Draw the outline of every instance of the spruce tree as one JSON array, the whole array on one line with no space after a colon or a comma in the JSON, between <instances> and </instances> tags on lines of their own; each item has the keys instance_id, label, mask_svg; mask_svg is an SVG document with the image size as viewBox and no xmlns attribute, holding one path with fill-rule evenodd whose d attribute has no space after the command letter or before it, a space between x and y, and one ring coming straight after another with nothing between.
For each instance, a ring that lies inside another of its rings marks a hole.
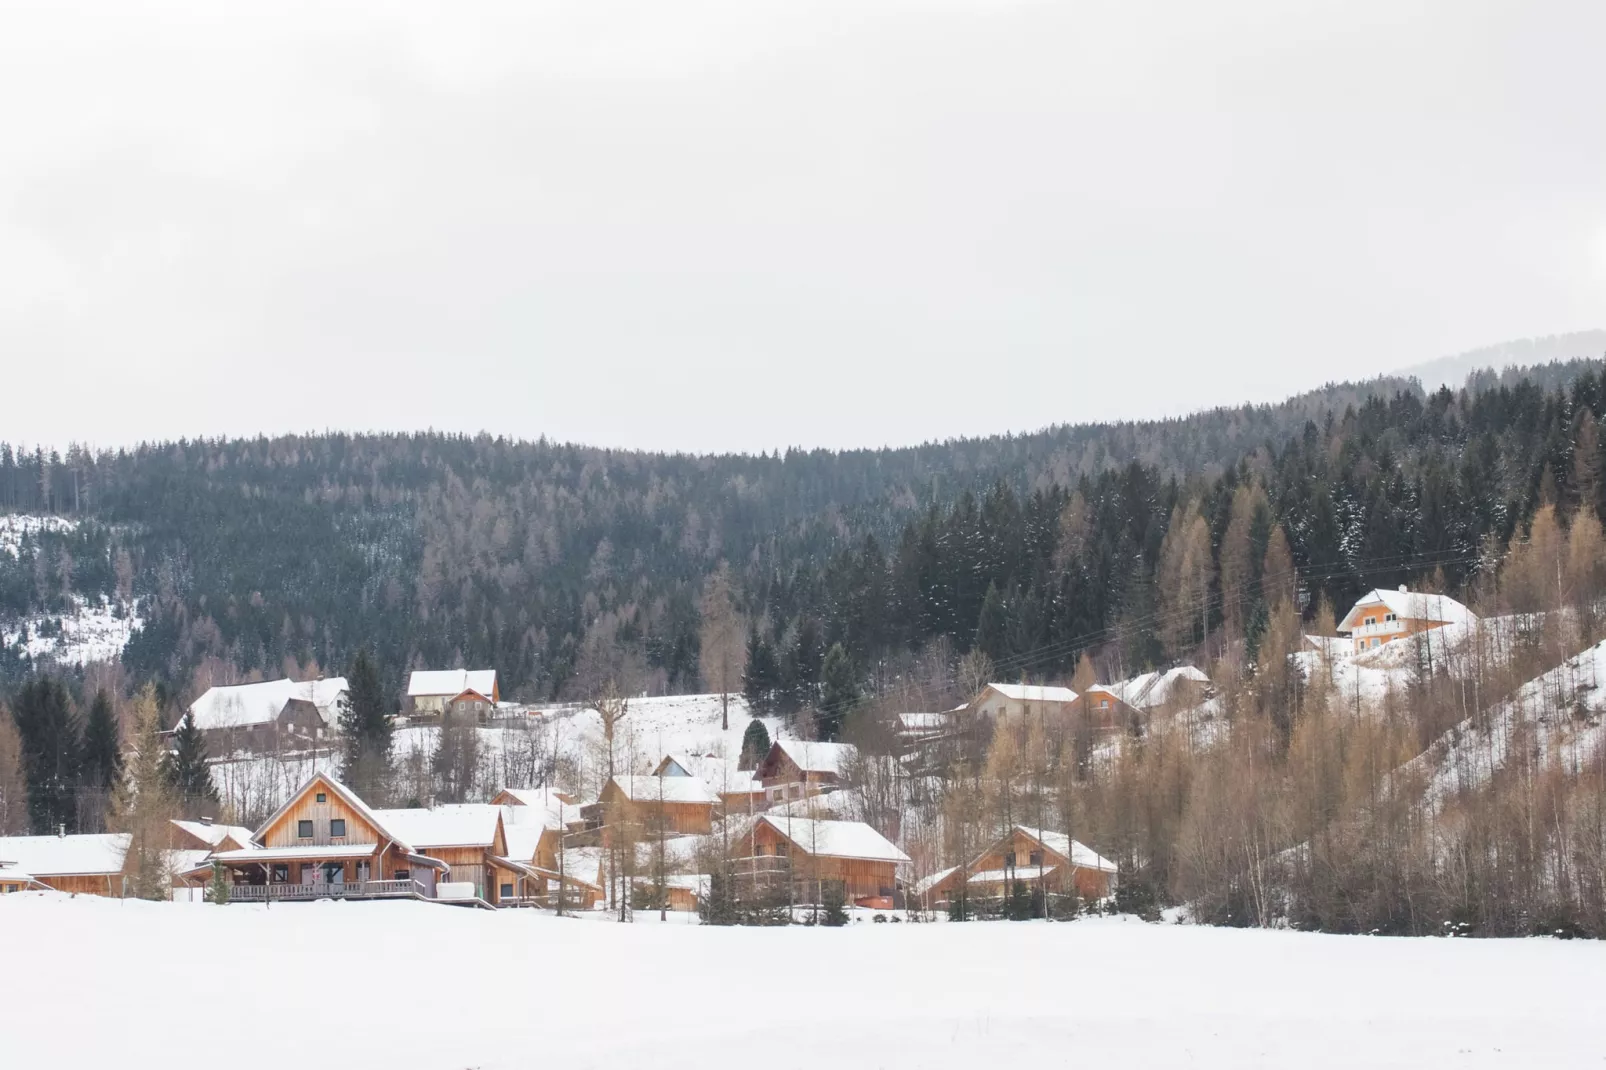
<instances>
[{"instance_id":1,"label":"spruce tree","mask_svg":"<svg viewBox=\"0 0 1606 1070\"><path fill-rule=\"evenodd\" d=\"M204 808L205 803L217 801L218 797L211 779L206 745L203 733L186 713L173 736L173 750L166 763L169 783L181 809ZM149 699L155 704L154 692Z\"/></svg>"},{"instance_id":2,"label":"spruce tree","mask_svg":"<svg viewBox=\"0 0 1606 1070\"><path fill-rule=\"evenodd\" d=\"M109 696L104 689L99 689L92 702L85 729L83 763L83 778L86 786L108 790L116 785L122 773L122 759L119 733Z\"/></svg>"},{"instance_id":3,"label":"spruce tree","mask_svg":"<svg viewBox=\"0 0 1606 1070\"><path fill-rule=\"evenodd\" d=\"M1007 638L1008 620L1003 597L995 584L989 583L980 610L975 636L975 649L981 651L996 662L1007 658L1009 653Z\"/></svg>"},{"instance_id":4,"label":"spruce tree","mask_svg":"<svg viewBox=\"0 0 1606 1070\"><path fill-rule=\"evenodd\" d=\"M339 714L339 725L343 736L342 777L362 798L377 799L384 797L392 747L392 703L386 694L377 667L365 648L358 651L348 672L348 690Z\"/></svg>"},{"instance_id":5,"label":"spruce tree","mask_svg":"<svg viewBox=\"0 0 1606 1070\"><path fill-rule=\"evenodd\" d=\"M171 880L167 852L171 845L171 820L181 812L172 781L172 770L161 738L160 717L154 689L148 684L136 698L133 709L132 766L114 792L109 822L112 829L131 836L125 866L129 893L137 898L164 900L170 897Z\"/></svg>"},{"instance_id":6,"label":"spruce tree","mask_svg":"<svg viewBox=\"0 0 1606 1070\"><path fill-rule=\"evenodd\" d=\"M63 685L51 677L40 676L27 681L17 694L12 711L21 744L23 772L27 785L29 822L35 834L55 833L62 824L70 831L77 831L75 792L81 773L82 743L77 722L72 713L69 696Z\"/></svg>"},{"instance_id":7,"label":"spruce tree","mask_svg":"<svg viewBox=\"0 0 1606 1070\"><path fill-rule=\"evenodd\" d=\"M771 748L771 742L767 728L761 720L753 718L744 733L738 766L739 770L753 770Z\"/></svg>"},{"instance_id":8,"label":"spruce tree","mask_svg":"<svg viewBox=\"0 0 1606 1070\"><path fill-rule=\"evenodd\" d=\"M835 740L847 715L857 703L859 696L859 680L851 658L841 644L833 644L825 657L821 670L821 703L819 711L819 729L821 737L826 740Z\"/></svg>"}]
</instances>

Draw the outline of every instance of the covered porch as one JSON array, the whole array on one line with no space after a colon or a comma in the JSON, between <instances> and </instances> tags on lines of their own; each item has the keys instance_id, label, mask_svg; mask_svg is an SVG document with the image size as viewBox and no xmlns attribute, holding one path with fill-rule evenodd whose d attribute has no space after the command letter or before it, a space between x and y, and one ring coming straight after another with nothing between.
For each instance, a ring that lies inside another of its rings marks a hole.
<instances>
[{"instance_id":1,"label":"covered porch","mask_svg":"<svg viewBox=\"0 0 1606 1070\"><path fill-rule=\"evenodd\" d=\"M227 851L214 854L210 861L224 867L230 875L229 899L240 902L303 901L321 899L380 899L409 898L433 900L437 897L437 884L449 867L440 860L379 844L345 844Z\"/></svg>"}]
</instances>

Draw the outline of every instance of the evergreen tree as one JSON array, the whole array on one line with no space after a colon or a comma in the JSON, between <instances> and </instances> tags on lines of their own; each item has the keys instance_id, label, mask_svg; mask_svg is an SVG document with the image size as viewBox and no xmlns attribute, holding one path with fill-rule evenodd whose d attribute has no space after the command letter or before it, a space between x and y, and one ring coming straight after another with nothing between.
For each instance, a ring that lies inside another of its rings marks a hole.
<instances>
[{"instance_id":1,"label":"evergreen tree","mask_svg":"<svg viewBox=\"0 0 1606 1070\"><path fill-rule=\"evenodd\" d=\"M135 701L133 711L132 766L114 793L109 826L131 837L125 866L129 893L137 898L164 900L170 897L171 877L166 854L171 845L171 820L181 813L172 783L161 735L160 714L153 687L146 685Z\"/></svg>"},{"instance_id":2,"label":"evergreen tree","mask_svg":"<svg viewBox=\"0 0 1606 1070\"><path fill-rule=\"evenodd\" d=\"M782 687L781 670L773 647L766 636L758 629L754 629L748 636L746 666L743 681L743 692L750 709L756 712L767 713L774 709L776 692Z\"/></svg>"},{"instance_id":3,"label":"evergreen tree","mask_svg":"<svg viewBox=\"0 0 1606 1070\"><path fill-rule=\"evenodd\" d=\"M819 714L819 733L824 740L835 740L847 715L858 702L859 686L857 671L845 649L839 644L834 644L826 655L821 671L822 684Z\"/></svg>"},{"instance_id":4,"label":"evergreen tree","mask_svg":"<svg viewBox=\"0 0 1606 1070\"><path fill-rule=\"evenodd\" d=\"M342 735L342 778L364 799L382 799L385 795L385 780L389 770L393 728L391 716L393 704L386 694L377 668L365 648L359 650L347 672L348 690L339 712L339 724Z\"/></svg>"},{"instance_id":5,"label":"evergreen tree","mask_svg":"<svg viewBox=\"0 0 1606 1070\"><path fill-rule=\"evenodd\" d=\"M230 894L230 884L227 873L226 868L220 864L214 864L211 884L208 893L208 900L212 903L218 905L224 905L229 902Z\"/></svg>"},{"instance_id":6,"label":"evergreen tree","mask_svg":"<svg viewBox=\"0 0 1606 1070\"><path fill-rule=\"evenodd\" d=\"M750 770L755 768L771 748L771 741L765 724L757 718L753 718L744 732L738 770Z\"/></svg>"},{"instance_id":7,"label":"evergreen tree","mask_svg":"<svg viewBox=\"0 0 1606 1070\"><path fill-rule=\"evenodd\" d=\"M181 810L207 809L206 803L216 803L218 797L210 775L207 750L204 735L187 714L182 718L173 738L173 751L166 764L169 783Z\"/></svg>"},{"instance_id":8,"label":"evergreen tree","mask_svg":"<svg viewBox=\"0 0 1606 1070\"><path fill-rule=\"evenodd\" d=\"M1009 653L1007 639L1008 621L1003 597L995 584L989 583L981 605L975 636L975 648L981 651L996 662L1007 658Z\"/></svg>"},{"instance_id":9,"label":"evergreen tree","mask_svg":"<svg viewBox=\"0 0 1606 1070\"><path fill-rule=\"evenodd\" d=\"M55 833L62 824L71 832L77 829L75 794L81 771L82 743L77 722L72 713L69 696L64 686L52 677L38 676L25 683L15 698L12 713L21 743L23 772L27 785L29 822L35 834Z\"/></svg>"},{"instance_id":10,"label":"evergreen tree","mask_svg":"<svg viewBox=\"0 0 1606 1070\"><path fill-rule=\"evenodd\" d=\"M838 927L846 925L849 919L846 909L844 888L840 881L828 881L822 889L823 911L820 917L820 925Z\"/></svg>"},{"instance_id":11,"label":"evergreen tree","mask_svg":"<svg viewBox=\"0 0 1606 1070\"><path fill-rule=\"evenodd\" d=\"M109 790L115 786L122 772L122 759L119 733L110 698L104 688L96 691L89 713L84 734L83 779L87 787Z\"/></svg>"}]
</instances>

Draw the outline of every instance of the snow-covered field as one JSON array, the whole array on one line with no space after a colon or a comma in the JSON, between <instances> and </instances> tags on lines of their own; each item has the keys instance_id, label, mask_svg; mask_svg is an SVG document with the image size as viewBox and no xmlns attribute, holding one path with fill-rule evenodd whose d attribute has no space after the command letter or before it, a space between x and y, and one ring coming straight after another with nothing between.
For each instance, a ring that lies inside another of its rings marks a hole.
<instances>
[{"instance_id":1,"label":"snow-covered field","mask_svg":"<svg viewBox=\"0 0 1606 1070\"><path fill-rule=\"evenodd\" d=\"M842 929L723 929L684 925L586 923L528 911L487 912L417 903L331 903L262 907L155 904L31 893L0 898L0 1063L17 1066L166 1068L179 1054L244 1070L311 1064L354 1070L521 1070L540 1066L690 1068L1080 1066L1119 1067L1600 1067L1606 1057L1599 1002L1606 983L1606 943L1540 940L1490 941L1340 937L1090 919L1071 924L857 925Z\"/></svg>"},{"instance_id":2,"label":"snow-covered field","mask_svg":"<svg viewBox=\"0 0 1606 1070\"><path fill-rule=\"evenodd\" d=\"M77 529L77 520L50 515L0 514L0 552L15 558L19 556L22 543L42 532L69 532Z\"/></svg>"}]
</instances>

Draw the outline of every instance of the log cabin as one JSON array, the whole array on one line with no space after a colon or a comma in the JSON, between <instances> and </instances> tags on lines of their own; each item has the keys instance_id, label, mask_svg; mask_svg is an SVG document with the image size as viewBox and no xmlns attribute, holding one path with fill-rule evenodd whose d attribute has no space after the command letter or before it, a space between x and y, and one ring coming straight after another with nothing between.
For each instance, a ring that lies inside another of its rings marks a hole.
<instances>
[{"instance_id":1,"label":"log cabin","mask_svg":"<svg viewBox=\"0 0 1606 1070\"><path fill-rule=\"evenodd\" d=\"M115 897L122 896L131 838L127 833L0 837L0 862L9 863L0 873L0 891L45 888L68 893Z\"/></svg>"},{"instance_id":2,"label":"log cabin","mask_svg":"<svg viewBox=\"0 0 1606 1070\"><path fill-rule=\"evenodd\" d=\"M1357 601L1336 628L1339 634L1348 637L1356 653L1380 647L1395 640L1422 634L1453 624L1473 623L1478 619L1463 603L1447 596L1412 592L1402 585L1396 590L1374 589Z\"/></svg>"},{"instance_id":3,"label":"log cabin","mask_svg":"<svg viewBox=\"0 0 1606 1070\"><path fill-rule=\"evenodd\" d=\"M505 888L513 894L520 874L510 863L501 807L487 804L457 804L428 808L382 809L371 811L376 819L419 854L443 862L449 870L447 879L454 884L474 884L474 897L493 906L497 905L500 891Z\"/></svg>"},{"instance_id":4,"label":"log cabin","mask_svg":"<svg viewBox=\"0 0 1606 1070\"><path fill-rule=\"evenodd\" d=\"M928 876L917 885L914 891L928 907L950 903L962 887L975 898L994 898L1006 895L1012 882L1019 879L1034 888L1040 881L1045 892L1058 895L1074 888L1078 896L1087 900L1103 900L1114 893L1119 867L1063 833L1017 825L963 866L953 867Z\"/></svg>"},{"instance_id":5,"label":"log cabin","mask_svg":"<svg viewBox=\"0 0 1606 1070\"><path fill-rule=\"evenodd\" d=\"M771 748L753 771L753 777L761 784L770 803L796 799L833 790L842 783L846 767L857 755L857 749L850 744L787 740L779 740L772 743Z\"/></svg>"},{"instance_id":6,"label":"log cabin","mask_svg":"<svg viewBox=\"0 0 1606 1070\"><path fill-rule=\"evenodd\" d=\"M246 849L214 851L209 860L230 872L232 900L263 901L327 898L434 898L436 885L450 869L447 863L414 850L411 844L390 830L355 793L326 773L316 773L252 834L255 846Z\"/></svg>"},{"instance_id":7,"label":"log cabin","mask_svg":"<svg viewBox=\"0 0 1606 1070\"><path fill-rule=\"evenodd\" d=\"M606 826L615 827L622 821L628 821L642 836L704 834L712 832L714 811L720 799L699 777L682 776L616 775L604 786L599 799Z\"/></svg>"},{"instance_id":8,"label":"log cabin","mask_svg":"<svg viewBox=\"0 0 1606 1070\"><path fill-rule=\"evenodd\" d=\"M738 874L748 861L785 870L796 889L799 901L814 901L824 883L839 883L846 901L863 906L892 908L900 897L899 870L910 863L910 857L864 822L765 815L757 818L750 831L739 840L749 857L736 859Z\"/></svg>"}]
</instances>

